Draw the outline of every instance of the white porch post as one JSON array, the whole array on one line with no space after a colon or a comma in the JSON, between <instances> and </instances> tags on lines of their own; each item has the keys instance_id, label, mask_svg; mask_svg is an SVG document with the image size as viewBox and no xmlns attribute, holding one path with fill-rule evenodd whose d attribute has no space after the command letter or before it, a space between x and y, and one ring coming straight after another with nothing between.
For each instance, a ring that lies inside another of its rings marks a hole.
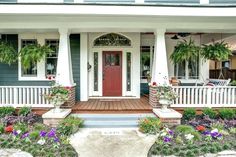
<instances>
[{"instance_id":1,"label":"white porch post","mask_svg":"<svg viewBox=\"0 0 236 157\"><path fill-rule=\"evenodd\" d=\"M88 59L88 38L87 33L81 33L80 36L80 77L80 101L88 101L88 71L87 67Z\"/></svg>"},{"instance_id":2,"label":"white porch post","mask_svg":"<svg viewBox=\"0 0 236 157\"><path fill-rule=\"evenodd\" d=\"M152 82L156 82L158 85L169 84L168 67L166 48L165 37L165 29L157 29L155 33L155 44L154 57L152 71Z\"/></svg>"},{"instance_id":3,"label":"white porch post","mask_svg":"<svg viewBox=\"0 0 236 157\"><path fill-rule=\"evenodd\" d=\"M58 59L57 66L56 82L61 85L63 86L67 86L71 87L76 85L75 84L73 78L72 67L71 56L70 47L69 34L69 30L65 28L61 29L59 29L60 38L59 43Z\"/></svg>"}]
</instances>

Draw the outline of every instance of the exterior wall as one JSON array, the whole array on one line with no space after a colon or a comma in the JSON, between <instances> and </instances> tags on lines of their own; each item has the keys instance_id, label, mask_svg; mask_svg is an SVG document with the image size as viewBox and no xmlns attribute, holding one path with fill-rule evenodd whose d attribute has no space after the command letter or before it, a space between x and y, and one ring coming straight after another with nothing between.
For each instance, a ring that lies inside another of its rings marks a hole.
<instances>
[{"instance_id":1,"label":"exterior wall","mask_svg":"<svg viewBox=\"0 0 236 157\"><path fill-rule=\"evenodd\" d=\"M42 80L19 80L18 77L19 71L19 67L17 63L15 64L10 65L10 66L6 64L0 63L0 86L48 86L50 82L46 79ZM80 100L80 35L78 34L73 34L70 36L71 48L73 74L74 80L77 85L75 90L76 92L76 100ZM19 40L17 35L13 36L14 35L8 36L8 41L10 41L16 48L20 48L19 44L18 43L21 39L25 38L26 39L32 39L38 38L36 39L41 39L41 44L43 44L44 39L48 39L49 38L51 33L36 34L34 33L29 33L25 34L19 34ZM54 34L54 37L59 37ZM40 65L44 68L45 65Z\"/></svg>"},{"instance_id":2,"label":"exterior wall","mask_svg":"<svg viewBox=\"0 0 236 157\"><path fill-rule=\"evenodd\" d=\"M75 84L76 82L75 93L76 99L77 101L80 100L80 34L71 34L70 37L71 56L72 60L73 77Z\"/></svg>"},{"instance_id":3,"label":"exterior wall","mask_svg":"<svg viewBox=\"0 0 236 157\"><path fill-rule=\"evenodd\" d=\"M89 96L102 96L102 51L122 51L122 96L132 96L138 98L140 97L140 33L117 33L127 37L131 40L131 44L133 44L129 47L106 47L108 46L102 47L93 47L93 40L100 36L108 33L90 33L89 36L89 62L92 66L92 68L94 64L93 61L93 54L94 52L98 52L98 72L99 70L98 77L98 91L94 91L93 88L93 67L89 72ZM131 53L131 91L126 91L126 53L129 52Z\"/></svg>"}]
</instances>

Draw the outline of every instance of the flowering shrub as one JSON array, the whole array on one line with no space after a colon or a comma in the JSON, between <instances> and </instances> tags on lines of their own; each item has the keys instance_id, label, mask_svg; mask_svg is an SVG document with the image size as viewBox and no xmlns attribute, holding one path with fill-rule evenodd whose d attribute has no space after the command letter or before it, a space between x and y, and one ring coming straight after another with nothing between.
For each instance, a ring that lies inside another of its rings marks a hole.
<instances>
[{"instance_id":1,"label":"flowering shrub","mask_svg":"<svg viewBox=\"0 0 236 157\"><path fill-rule=\"evenodd\" d=\"M157 139L156 142L161 145L164 145L162 144L166 145L170 144L172 142L174 133L173 131L166 127L167 128L162 129L157 135Z\"/></svg>"},{"instance_id":2,"label":"flowering shrub","mask_svg":"<svg viewBox=\"0 0 236 157\"><path fill-rule=\"evenodd\" d=\"M70 117L65 118L62 122L61 121L57 128L59 133L62 135L68 136L78 131L79 129L80 128L81 128L83 124L83 120L82 119L70 116Z\"/></svg>"},{"instance_id":3,"label":"flowering shrub","mask_svg":"<svg viewBox=\"0 0 236 157\"><path fill-rule=\"evenodd\" d=\"M45 95L45 98L50 102L55 105L61 105L65 102L68 101L69 98L71 93L71 87L64 87L59 85L55 83L53 83L52 87L50 89L50 93Z\"/></svg>"},{"instance_id":4,"label":"flowering shrub","mask_svg":"<svg viewBox=\"0 0 236 157\"><path fill-rule=\"evenodd\" d=\"M206 128L204 126L200 125L199 124L196 128L197 131L202 132L206 130Z\"/></svg>"},{"instance_id":5,"label":"flowering shrub","mask_svg":"<svg viewBox=\"0 0 236 157\"><path fill-rule=\"evenodd\" d=\"M159 119L155 117L146 117L148 118L140 119L139 122L139 130L144 133L149 134L154 134L158 133L161 127L162 127L162 123L161 123L160 119Z\"/></svg>"},{"instance_id":6,"label":"flowering shrub","mask_svg":"<svg viewBox=\"0 0 236 157\"><path fill-rule=\"evenodd\" d=\"M157 98L159 99L163 98L164 99L171 100L169 101L176 99L178 96L174 91L172 87L170 86L157 86Z\"/></svg>"}]
</instances>

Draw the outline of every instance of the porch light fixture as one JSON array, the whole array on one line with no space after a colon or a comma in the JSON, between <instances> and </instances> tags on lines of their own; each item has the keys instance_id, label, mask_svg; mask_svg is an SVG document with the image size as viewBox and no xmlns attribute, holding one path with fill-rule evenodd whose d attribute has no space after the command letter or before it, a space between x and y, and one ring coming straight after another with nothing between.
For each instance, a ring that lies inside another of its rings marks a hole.
<instances>
[{"instance_id":1,"label":"porch light fixture","mask_svg":"<svg viewBox=\"0 0 236 157\"><path fill-rule=\"evenodd\" d=\"M175 36L171 37L171 39L176 40L178 40L179 39L177 35L173 35Z\"/></svg>"}]
</instances>

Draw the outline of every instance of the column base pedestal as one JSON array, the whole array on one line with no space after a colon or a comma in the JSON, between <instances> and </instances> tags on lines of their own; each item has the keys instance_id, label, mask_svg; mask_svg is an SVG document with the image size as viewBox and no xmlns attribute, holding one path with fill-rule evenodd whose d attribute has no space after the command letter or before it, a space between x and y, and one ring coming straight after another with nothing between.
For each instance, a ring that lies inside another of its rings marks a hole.
<instances>
[{"instance_id":1,"label":"column base pedestal","mask_svg":"<svg viewBox=\"0 0 236 157\"><path fill-rule=\"evenodd\" d=\"M160 119L162 123L170 125L177 125L181 124L181 122L182 114L181 114L178 112L172 109L170 109L162 111L162 109L153 109L154 114L156 114Z\"/></svg>"}]
</instances>

